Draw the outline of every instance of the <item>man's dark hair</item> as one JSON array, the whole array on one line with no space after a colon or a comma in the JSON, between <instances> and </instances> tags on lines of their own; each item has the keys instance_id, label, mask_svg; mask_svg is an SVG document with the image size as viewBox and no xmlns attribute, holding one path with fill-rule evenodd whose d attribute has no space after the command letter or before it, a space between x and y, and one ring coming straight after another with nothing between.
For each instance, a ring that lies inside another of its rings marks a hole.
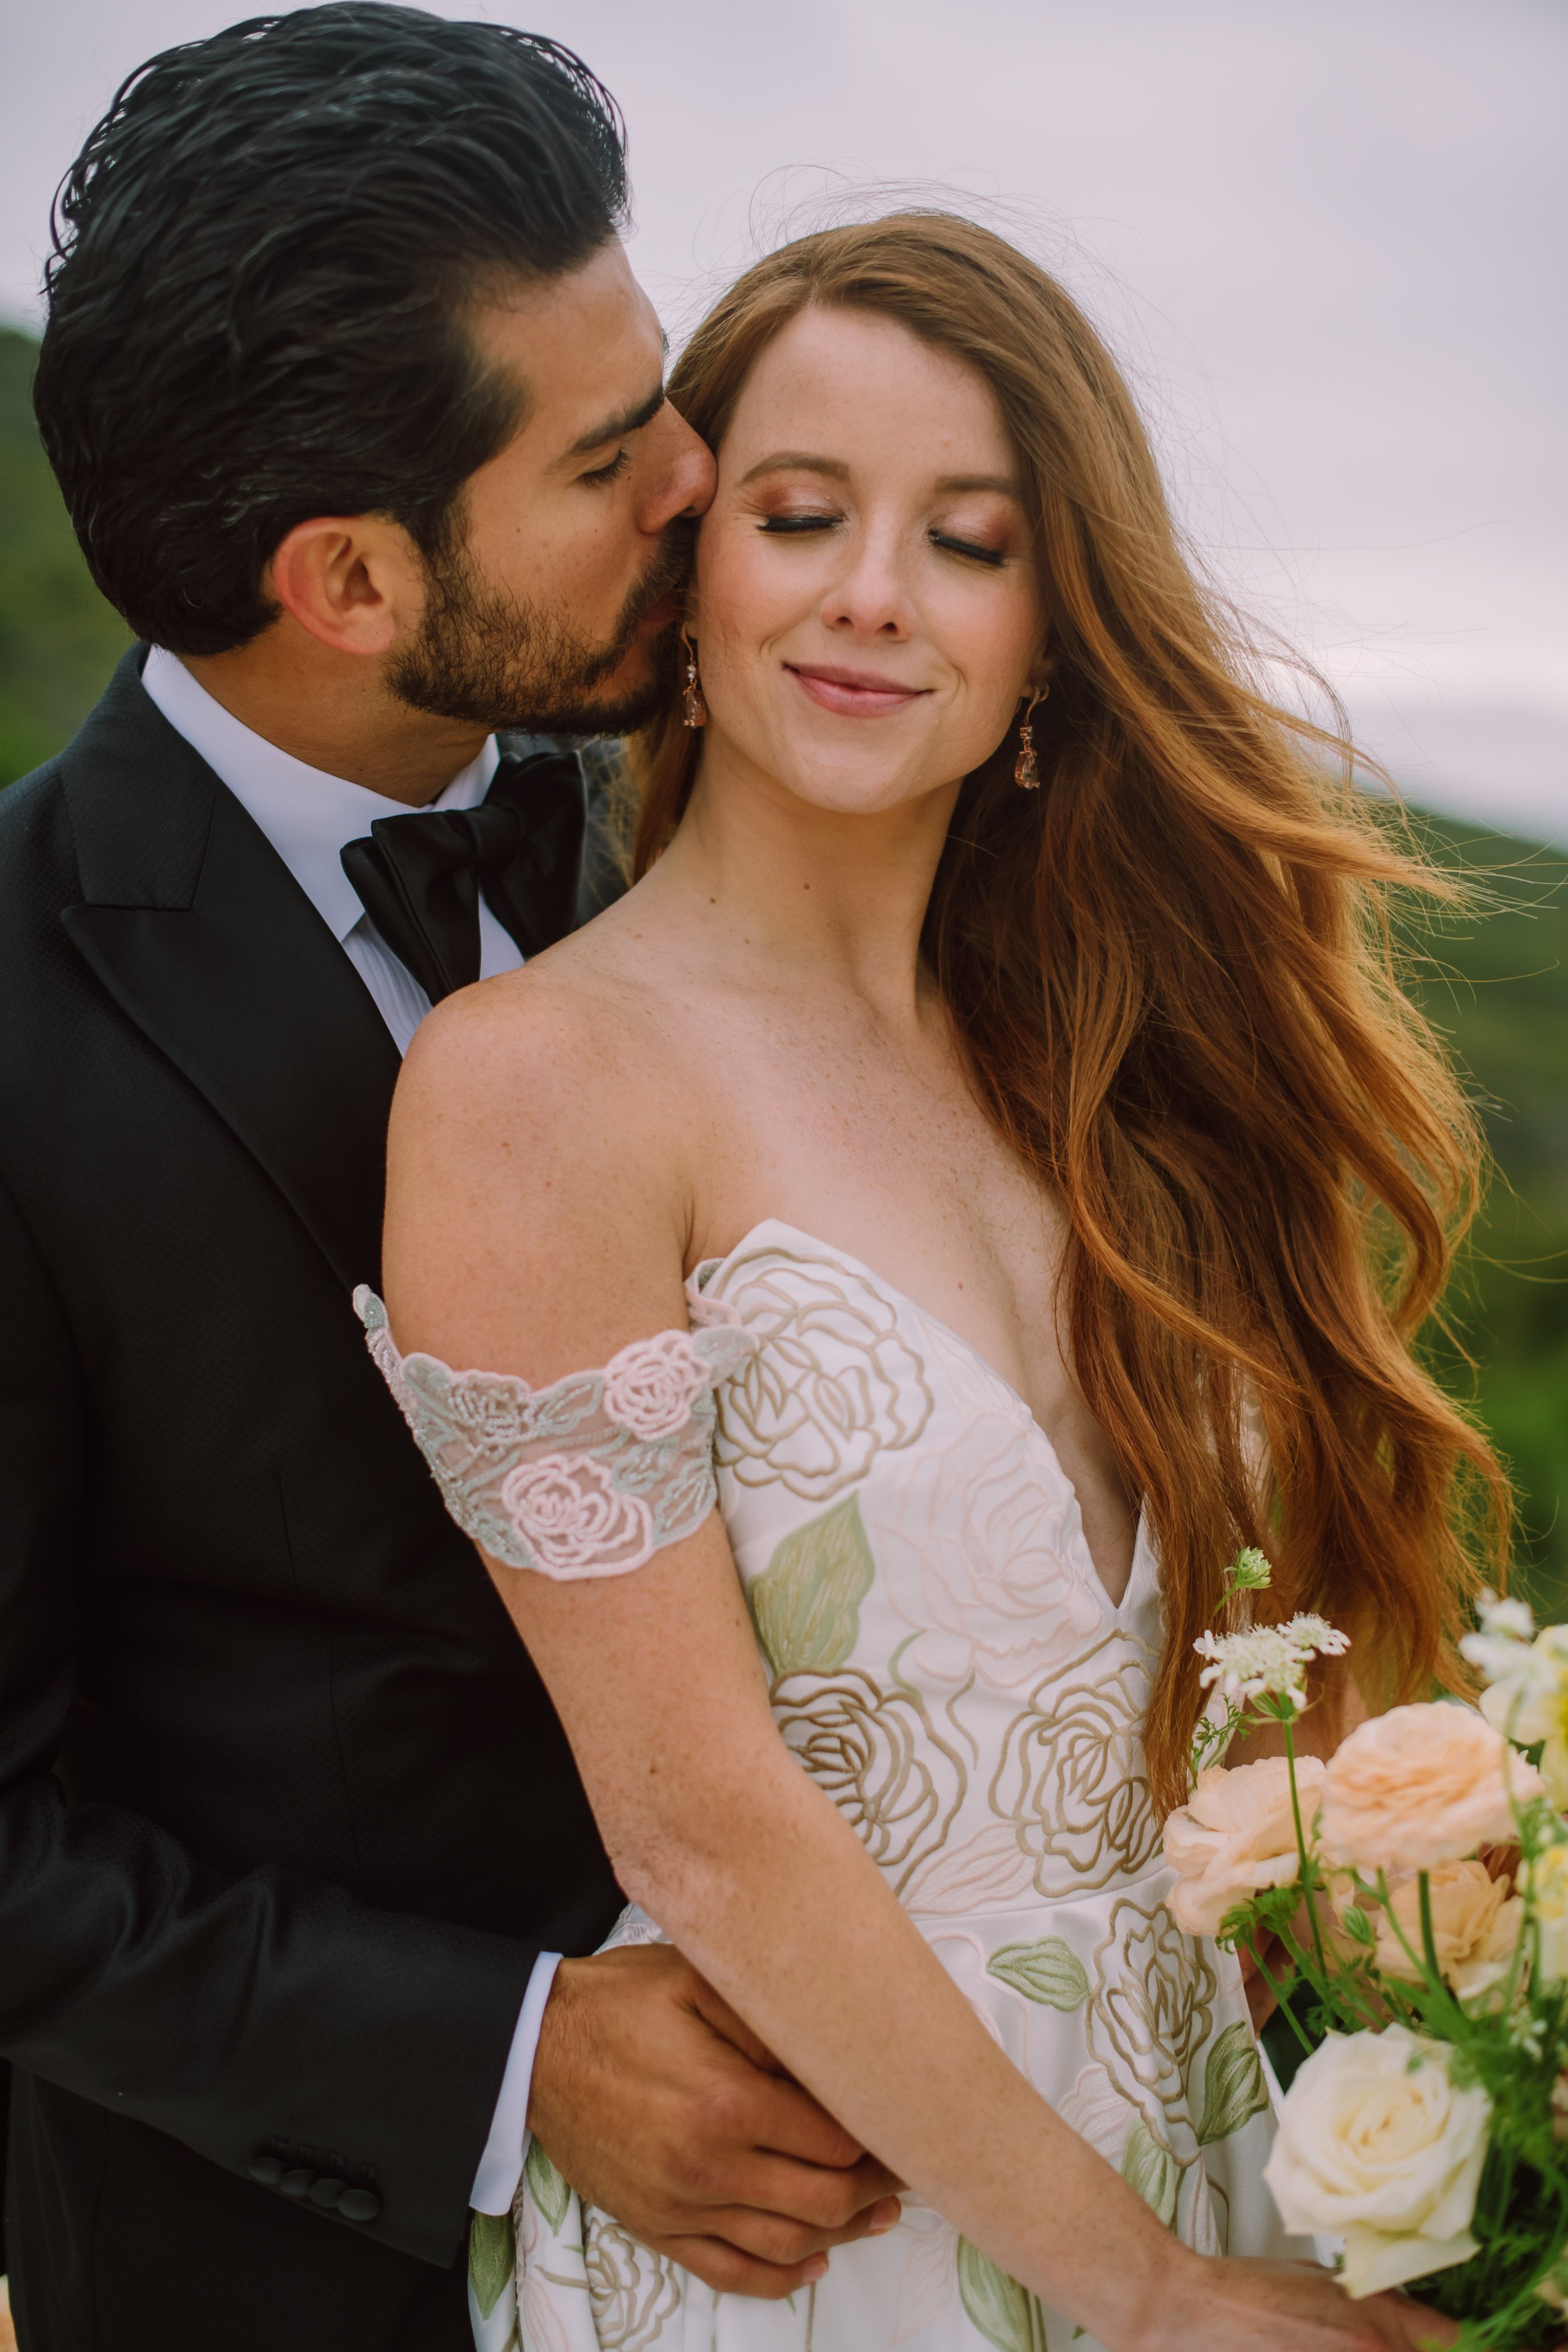
<instances>
[{"instance_id":1,"label":"man's dark hair","mask_svg":"<svg viewBox=\"0 0 1568 2352\"><path fill-rule=\"evenodd\" d=\"M497 25L455 22L374 0L339 3L254 20L157 56L126 80L60 187L47 282L49 309L34 391L43 438L95 579L138 635L177 652L201 656L244 645L277 615L261 585L265 565L288 530L316 513L387 512L406 528L428 561L447 553L462 483L505 444L521 419L524 387L482 364L467 327L472 307L492 284L558 276L587 260L625 219L625 133L613 99L575 56L553 42Z\"/></svg>"}]
</instances>

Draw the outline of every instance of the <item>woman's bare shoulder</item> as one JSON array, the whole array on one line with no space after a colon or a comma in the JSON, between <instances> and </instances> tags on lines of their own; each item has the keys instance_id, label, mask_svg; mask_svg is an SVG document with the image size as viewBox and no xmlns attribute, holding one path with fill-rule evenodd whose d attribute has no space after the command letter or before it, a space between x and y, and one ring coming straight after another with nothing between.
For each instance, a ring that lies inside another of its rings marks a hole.
<instances>
[{"instance_id":1,"label":"woman's bare shoulder","mask_svg":"<svg viewBox=\"0 0 1568 2352\"><path fill-rule=\"evenodd\" d=\"M461 991L437 1007L419 1027L405 1060L399 1098L420 1101L449 1117L473 1108L489 1118L592 1118L597 1107L625 1109L628 1087L645 1112L653 1109L674 1074L659 988L624 950L594 940L595 923L514 971Z\"/></svg>"},{"instance_id":2,"label":"woman's bare shoulder","mask_svg":"<svg viewBox=\"0 0 1568 2352\"><path fill-rule=\"evenodd\" d=\"M411 1045L395 1101L389 1147L386 1236L387 1298L403 1344L538 1379L603 1360L635 1331L669 1327L683 1313L680 1281L692 1200L687 1124L654 1002L594 956L552 950L520 971L460 992L426 1016Z\"/></svg>"}]
</instances>

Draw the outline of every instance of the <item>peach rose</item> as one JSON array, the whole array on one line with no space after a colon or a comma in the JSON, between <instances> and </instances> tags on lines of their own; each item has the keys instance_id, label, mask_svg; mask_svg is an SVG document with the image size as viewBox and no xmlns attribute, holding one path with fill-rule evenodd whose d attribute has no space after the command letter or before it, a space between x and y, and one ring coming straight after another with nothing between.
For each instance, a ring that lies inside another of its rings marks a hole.
<instances>
[{"instance_id":1,"label":"peach rose","mask_svg":"<svg viewBox=\"0 0 1568 2352\"><path fill-rule=\"evenodd\" d=\"M1442 1975L1461 2000L1484 1993L1506 1976L1521 1928L1524 1906L1503 1883L1493 1879L1479 1859L1439 1863L1428 1874L1434 1946ZM1416 1955L1422 1948L1418 1880L1412 1877L1392 1890L1394 1921L1386 1911L1368 1907L1376 1929L1376 1961L1384 1975L1416 1981L1420 1974L1400 1940L1400 1933Z\"/></svg>"},{"instance_id":2,"label":"peach rose","mask_svg":"<svg viewBox=\"0 0 1568 2352\"><path fill-rule=\"evenodd\" d=\"M1235 1768L1209 1767L1200 1772L1192 1799L1170 1816L1164 1829L1165 1859L1178 1875L1168 1904L1181 1929L1190 1936L1214 1936L1226 1913L1259 1889L1290 1884L1300 1868L1287 1760L1273 1757ZM1303 1824L1310 1831L1325 1769L1318 1759L1299 1758L1297 1770Z\"/></svg>"},{"instance_id":3,"label":"peach rose","mask_svg":"<svg viewBox=\"0 0 1568 2352\"><path fill-rule=\"evenodd\" d=\"M1508 1843L1516 1835L1511 1799L1524 1803L1542 1792L1540 1776L1489 1723L1468 1707L1439 1702L1402 1706L1362 1724L1341 1744L1325 1772L1318 1834L1326 1856L1373 1874L1381 1867L1393 1876L1431 1869L1438 1864L1472 1855L1481 1844Z\"/></svg>"}]
</instances>

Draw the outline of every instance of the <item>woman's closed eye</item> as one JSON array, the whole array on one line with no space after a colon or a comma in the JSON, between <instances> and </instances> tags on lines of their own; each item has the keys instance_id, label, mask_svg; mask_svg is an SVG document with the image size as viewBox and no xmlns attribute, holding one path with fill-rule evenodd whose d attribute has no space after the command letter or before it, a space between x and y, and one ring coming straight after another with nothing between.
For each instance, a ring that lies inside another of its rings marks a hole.
<instances>
[{"instance_id":1,"label":"woman's closed eye","mask_svg":"<svg viewBox=\"0 0 1568 2352\"><path fill-rule=\"evenodd\" d=\"M817 534L837 528L845 519L839 514L823 511L799 511L763 517L756 528L772 535L796 535ZM930 543L945 552L998 570L1008 561L1008 550L978 543L932 527L927 534Z\"/></svg>"},{"instance_id":2,"label":"woman's closed eye","mask_svg":"<svg viewBox=\"0 0 1568 2352\"><path fill-rule=\"evenodd\" d=\"M763 518L758 525L759 530L774 535L793 535L809 532L819 532L836 527L843 519L840 515L829 512L808 511L775 514Z\"/></svg>"},{"instance_id":3,"label":"woman's closed eye","mask_svg":"<svg viewBox=\"0 0 1568 2352\"><path fill-rule=\"evenodd\" d=\"M1007 549L980 544L932 528L928 535L932 544L947 552L979 562L994 569L1001 569L1008 560Z\"/></svg>"}]
</instances>

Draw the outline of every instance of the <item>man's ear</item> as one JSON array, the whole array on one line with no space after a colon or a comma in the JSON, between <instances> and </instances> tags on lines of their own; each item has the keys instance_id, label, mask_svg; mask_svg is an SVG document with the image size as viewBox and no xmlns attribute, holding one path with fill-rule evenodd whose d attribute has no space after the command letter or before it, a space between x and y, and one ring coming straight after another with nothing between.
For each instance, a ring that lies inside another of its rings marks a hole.
<instances>
[{"instance_id":1,"label":"man's ear","mask_svg":"<svg viewBox=\"0 0 1568 2352\"><path fill-rule=\"evenodd\" d=\"M335 650L362 656L383 656L418 625L425 601L425 572L407 532L386 516L313 518L294 527L277 547L265 583L277 603L310 635Z\"/></svg>"}]
</instances>

